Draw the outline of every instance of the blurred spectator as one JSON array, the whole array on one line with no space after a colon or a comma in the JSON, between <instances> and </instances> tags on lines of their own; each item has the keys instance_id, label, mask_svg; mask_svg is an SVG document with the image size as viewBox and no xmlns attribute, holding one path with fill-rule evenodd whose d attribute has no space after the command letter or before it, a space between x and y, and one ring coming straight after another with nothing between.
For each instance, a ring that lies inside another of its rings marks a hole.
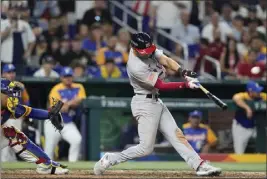
<instances>
[{"instance_id":1,"label":"blurred spectator","mask_svg":"<svg viewBox=\"0 0 267 179\"><path fill-rule=\"evenodd\" d=\"M113 35L113 28L112 24L111 24L108 22L104 22L103 25L103 34L104 32L103 39L104 41L108 41L110 37L111 38Z\"/></svg>"},{"instance_id":2,"label":"blurred spectator","mask_svg":"<svg viewBox=\"0 0 267 179\"><path fill-rule=\"evenodd\" d=\"M122 73L120 69L115 63L115 59L110 58L105 60L105 64L101 65L94 74L88 74L91 75L96 78L102 78L106 79L111 78L121 78L123 74Z\"/></svg>"},{"instance_id":3,"label":"blurred spectator","mask_svg":"<svg viewBox=\"0 0 267 179\"><path fill-rule=\"evenodd\" d=\"M201 25L201 21L204 17L206 6L205 8L205 3L204 1L200 1L192 0L193 1L188 1L190 5L188 9L190 12L191 10L190 17L190 24L194 25L198 27L202 26Z\"/></svg>"},{"instance_id":4,"label":"blurred spectator","mask_svg":"<svg viewBox=\"0 0 267 179\"><path fill-rule=\"evenodd\" d=\"M44 54L48 52L48 44L44 36L43 35L41 36L38 38L37 37L37 41L35 51L35 55L38 60L39 60L39 64L42 64L41 60L40 62L40 57Z\"/></svg>"},{"instance_id":5,"label":"blurred spectator","mask_svg":"<svg viewBox=\"0 0 267 179\"><path fill-rule=\"evenodd\" d=\"M173 1L151 1L151 5L150 16L149 26L151 31L154 31L156 28L164 31L168 33L170 33L172 26L178 22L179 22L180 18L180 9L184 9L186 8L183 4L183 2ZM168 49L170 49L167 39L161 35L159 35L158 40L157 38L159 45L160 45Z\"/></svg>"},{"instance_id":6,"label":"blurred spectator","mask_svg":"<svg viewBox=\"0 0 267 179\"><path fill-rule=\"evenodd\" d=\"M258 26L257 29L257 31L265 35L266 38L267 34L266 35L267 28L267 16L266 18L267 14L263 19L262 17L262 26Z\"/></svg>"},{"instance_id":7,"label":"blurred spectator","mask_svg":"<svg viewBox=\"0 0 267 179\"><path fill-rule=\"evenodd\" d=\"M112 17L109 11L106 7L106 1L99 0L95 0L94 6L93 8L86 11L83 17L82 21L82 25L87 25L90 30L91 25L93 25L95 23L107 23L112 24Z\"/></svg>"},{"instance_id":8,"label":"blurred spectator","mask_svg":"<svg viewBox=\"0 0 267 179\"><path fill-rule=\"evenodd\" d=\"M87 10L93 8L94 6L94 1L75 1L75 15L77 20L80 21L82 20L80 19L82 19L84 15Z\"/></svg>"},{"instance_id":9,"label":"blurred spectator","mask_svg":"<svg viewBox=\"0 0 267 179\"><path fill-rule=\"evenodd\" d=\"M85 77L86 67L86 65L82 63L81 63L79 59L74 59L71 65L70 66L72 67L73 71L73 75L74 79L77 78Z\"/></svg>"},{"instance_id":10,"label":"blurred spectator","mask_svg":"<svg viewBox=\"0 0 267 179\"><path fill-rule=\"evenodd\" d=\"M225 46L223 42L221 40L221 35L219 30L218 30L214 32L214 42L211 43L206 42L206 39L202 39L202 45L200 45L200 53L197 59L196 65L195 66L195 70L199 70L200 69L201 61L202 61L204 56L206 55L211 57L219 61L221 55ZM216 72L214 67L212 63L210 62L205 62L204 69L204 71L213 75L214 77L216 74ZM208 47L206 49L206 44L208 43Z\"/></svg>"},{"instance_id":11,"label":"blurred spectator","mask_svg":"<svg viewBox=\"0 0 267 179\"><path fill-rule=\"evenodd\" d=\"M256 11L257 11L255 6L251 5L253 6L249 6L248 9L248 16L245 20L245 26L248 26L248 24L250 21L254 21L258 23L259 25L261 23L259 18L257 18L257 16Z\"/></svg>"},{"instance_id":12,"label":"blurred spectator","mask_svg":"<svg viewBox=\"0 0 267 179\"><path fill-rule=\"evenodd\" d=\"M67 1L58 1L58 5L60 9L61 14L64 15L68 16L69 15L73 14L75 11L75 0L69 0Z\"/></svg>"},{"instance_id":13,"label":"blurred spectator","mask_svg":"<svg viewBox=\"0 0 267 179\"><path fill-rule=\"evenodd\" d=\"M251 36L251 37L255 37L259 36L263 41L265 39L265 35L258 31L257 32L257 28L259 25L257 21L258 20L253 19L255 20L249 20L248 23L248 31Z\"/></svg>"},{"instance_id":14,"label":"blurred spectator","mask_svg":"<svg viewBox=\"0 0 267 179\"><path fill-rule=\"evenodd\" d=\"M205 9L203 17L201 20L202 22L202 26L206 26L209 22L210 24L211 17L212 15L215 11L214 6L214 2L212 1L204 1L204 5Z\"/></svg>"},{"instance_id":15,"label":"blurred spectator","mask_svg":"<svg viewBox=\"0 0 267 179\"><path fill-rule=\"evenodd\" d=\"M51 41L51 45L50 43L51 48L49 50L49 55L50 53L56 62L57 63L58 63L56 59L60 58L60 54L59 50L60 46L60 42L58 38L57 40L56 36L55 39L54 37Z\"/></svg>"},{"instance_id":16,"label":"blurred spectator","mask_svg":"<svg viewBox=\"0 0 267 179\"><path fill-rule=\"evenodd\" d=\"M53 68L55 64L55 61L52 56L47 55L43 55L40 59L40 61L42 65L40 69L35 72L33 76L36 77L40 77L55 78L59 78L59 74L55 71L54 72Z\"/></svg>"},{"instance_id":17,"label":"blurred spectator","mask_svg":"<svg viewBox=\"0 0 267 179\"><path fill-rule=\"evenodd\" d=\"M251 49L256 50L257 52L266 54L266 47L264 41L264 39L260 38L262 37L256 36L252 38L251 41L250 45Z\"/></svg>"},{"instance_id":18,"label":"blurred spectator","mask_svg":"<svg viewBox=\"0 0 267 179\"><path fill-rule=\"evenodd\" d=\"M256 5L256 10L257 18L261 19L265 18L266 20L267 12L267 2L264 0L259 0L259 4Z\"/></svg>"},{"instance_id":19,"label":"blurred spectator","mask_svg":"<svg viewBox=\"0 0 267 179\"><path fill-rule=\"evenodd\" d=\"M257 37L252 38L250 45L251 49L255 50L257 53L256 63L260 63L264 65L265 63L266 65L267 57L267 49L266 45L263 40L264 39L260 39L262 38L255 36ZM247 56L245 56L245 61L247 58Z\"/></svg>"},{"instance_id":20,"label":"blurred spectator","mask_svg":"<svg viewBox=\"0 0 267 179\"><path fill-rule=\"evenodd\" d=\"M118 32L118 42L116 44L115 50L118 51L122 52L123 53L129 53L130 45L131 36L129 32L126 28L121 28Z\"/></svg>"},{"instance_id":21,"label":"blurred spectator","mask_svg":"<svg viewBox=\"0 0 267 179\"><path fill-rule=\"evenodd\" d=\"M197 153L209 153L211 148L216 146L217 144L217 138L215 134L210 128L209 126L202 124L201 125L202 116L202 112L196 110L189 113L189 118L188 120L189 122L183 125L183 132L185 137L190 144Z\"/></svg>"},{"instance_id":22,"label":"blurred spectator","mask_svg":"<svg viewBox=\"0 0 267 179\"><path fill-rule=\"evenodd\" d=\"M41 1L35 1L35 4L33 13L34 17L41 19L45 19L48 20L52 17L56 17L60 15L60 9L56 0L43 0Z\"/></svg>"},{"instance_id":23,"label":"blurred spectator","mask_svg":"<svg viewBox=\"0 0 267 179\"><path fill-rule=\"evenodd\" d=\"M102 47L105 47L106 45L106 44L103 40L103 30L100 23L96 23L91 26L91 34L87 38L83 40L82 45L82 47L83 49L88 51L93 58L95 58L95 54L97 50L98 50Z\"/></svg>"},{"instance_id":24,"label":"blurred spectator","mask_svg":"<svg viewBox=\"0 0 267 179\"><path fill-rule=\"evenodd\" d=\"M224 47L225 47L225 46L224 42L226 42L225 40L223 43L221 36L221 31L218 29L213 32L214 41L211 43L209 45L210 56L214 58L219 60L220 57Z\"/></svg>"},{"instance_id":25,"label":"blurred spectator","mask_svg":"<svg viewBox=\"0 0 267 179\"><path fill-rule=\"evenodd\" d=\"M259 79L264 77L265 75L266 77L266 68L264 64L258 64L256 63L257 57L258 52L254 50L250 50L248 54L248 57L246 61L242 61L242 62L238 64L237 68L238 72L238 77L241 79Z\"/></svg>"},{"instance_id":26,"label":"blurred spectator","mask_svg":"<svg viewBox=\"0 0 267 179\"><path fill-rule=\"evenodd\" d=\"M241 35L241 39L240 41L237 45L237 49L240 56L240 57L244 58L248 53L250 47L251 37L251 36L248 31L243 31Z\"/></svg>"},{"instance_id":27,"label":"blurred spectator","mask_svg":"<svg viewBox=\"0 0 267 179\"><path fill-rule=\"evenodd\" d=\"M28 22L19 19L18 8L20 7L14 6L10 6L7 14L8 18L4 20L1 20L1 62L4 63L13 63L17 68L17 74L20 75L24 73L25 68L25 63L28 59L32 53L34 47L35 41L35 36Z\"/></svg>"},{"instance_id":28,"label":"blurred spectator","mask_svg":"<svg viewBox=\"0 0 267 179\"><path fill-rule=\"evenodd\" d=\"M78 32L80 33L78 33L82 40L83 39L88 38L89 34L89 30L87 26L83 25L85 26L81 25L78 27Z\"/></svg>"},{"instance_id":29,"label":"blurred spectator","mask_svg":"<svg viewBox=\"0 0 267 179\"><path fill-rule=\"evenodd\" d=\"M53 125L49 122L44 122L44 133L47 140L45 140L45 151L50 158L53 159L54 150L56 146L60 140L62 138L70 144L68 160L70 162L75 162L79 159L81 140L82 142L82 137L78 129L73 121L79 110L79 105L81 104L82 100L86 98L85 90L82 84L76 83L73 82L73 70L69 67L64 67L61 72L61 83L54 86L50 92L49 97L50 107L54 104L53 98L61 100L64 102L61 112L64 122L64 127L61 133L55 131Z\"/></svg>"},{"instance_id":30,"label":"blurred spectator","mask_svg":"<svg viewBox=\"0 0 267 179\"><path fill-rule=\"evenodd\" d=\"M39 25L38 21L36 19L32 18L31 18L27 20L29 23L36 38L40 38L38 37L41 36L43 32L43 30Z\"/></svg>"},{"instance_id":31,"label":"blurred spectator","mask_svg":"<svg viewBox=\"0 0 267 179\"><path fill-rule=\"evenodd\" d=\"M208 39L210 43L214 42L215 38L215 34L219 32L216 31L220 31L220 40L223 42L225 42L227 37L228 36L232 35L232 30L230 26L225 22L221 21L219 21L219 14L216 12L214 12L211 17L211 22L204 27L202 31L202 37Z\"/></svg>"},{"instance_id":32,"label":"blurred spectator","mask_svg":"<svg viewBox=\"0 0 267 179\"><path fill-rule=\"evenodd\" d=\"M249 81L246 86L246 92L242 92L238 93L233 96L233 100L240 109L235 111L235 118L233 119L232 128L234 150L236 154L242 154L244 153L246 148L249 141L252 137L255 138L256 136L255 119L254 112L251 108L246 102L247 101L265 101L267 100L266 93L262 92L264 88L257 83L253 81Z\"/></svg>"},{"instance_id":33,"label":"blurred spectator","mask_svg":"<svg viewBox=\"0 0 267 179\"><path fill-rule=\"evenodd\" d=\"M234 39L230 38L229 37L225 48L224 49L223 53L221 55L220 59L221 69L223 74L221 75L224 77L230 76L234 77L237 75L236 72L236 67L239 62L240 58L237 49L237 43Z\"/></svg>"},{"instance_id":34,"label":"blurred spectator","mask_svg":"<svg viewBox=\"0 0 267 179\"><path fill-rule=\"evenodd\" d=\"M232 6L231 8L230 4L224 3L226 4L223 4L221 11L221 19L224 23L225 21L230 27L232 24Z\"/></svg>"},{"instance_id":35,"label":"blurred spectator","mask_svg":"<svg viewBox=\"0 0 267 179\"><path fill-rule=\"evenodd\" d=\"M241 40L241 36L242 34L245 30L244 25L244 21L242 17L243 16L238 15L234 17L232 23L233 36L235 39L235 40L239 42Z\"/></svg>"},{"instance_id":36,"label":"blurred spectator","mask_svg":"<svg viewBox=\"0 0 267 179\"><path fill-rule=\"evenodd\" d=\"M203 38L201 38L200 41L200 45L199 54L196 58L196 63L194 69L194 71L198 72L200 71L201 61L202 61L204 56L210 56L210 54L209 43L207 39ZM212 69L212 65L211 63L206 61L204 65L204 71L206 72L210 72Z\"/></svg>"},{"instance_id":37,"label":"blurred spectator","mask_svg":"<svg viewBox=\"0 0 267 179\"><path fill-rule=\"evenodd\" d=\"M0 3L1 3L1 8L0 6L1 10L1 19L6 19L7 18L7 14L9 6L10 1L4 0L6 1L2 0Z\"/></svg>"},{"instance_id":38,"label":"blurred spectator","mask_svg":"<svg viewBox=\"0 0 267 179\"><path fill-rule=\"evenodd\" d=\"M30 14L30 10L28 6L28 2L26 1L19 1L15 2L10 2L13 3L17 3L17 5L21 8L18 8L18 13L20 17L20 19L24 20L28 22L29 22L29 21L31 18Z\"/></svg>"},{"instance_id":39,"label":"blurred spectator","mask_svg":"<svg viewBox=\"0 0 267 179\"><path fill-rule=\"evenodd\" d=\"M54 59L62 66L67 66L71 63L66 59L68 59L68 55L70 50L70 40L68 36L65 36L60 40L59 55L57 58L58 59Z\"/></svg>"},{"instance_id":40,"label":"blurred spectator","mask_svg":"<svg viewBox=\"0 0 267 179\"><path fill-rule=\"evenodd\" d=\"M60 22L58 18L56 17L54 17L49 20L48 29L43 32L43 34L45 37L49 45L49 49L51 49L51 44L53 39L56 38L61 39L64 35L63 36L63 31L61 27L60 26Z\"/></svg>"},{"instance_id":41,"label":"blurred spectator","mask_svg":"<svg viewBox=\"0 0 267 179\"><path fill-rule=\"evenodd\" d=\"M37 38L42 34L43 30L39 25L38 20L39 19L35 19L37 18L31 16L30 12L30 8L28 2L29 1L12 1L12 3L16 3L19 4L19 3L21 4L18 9L18 13L20 17L20 19L24 20L29 23L36 38ZM30 65L30 63L27 64Z\"/></svg>"},{"instance_id":42,"label":"blurred spectator","mask_svg":"<svg viewBox=\"0 0 267 179\"><path fill-rule=\"evenodd\" d=\"M232 7L233 11L232 14L234 18L236 15L240 15L241 17L246 18L248 15L248 9L243 5L245 4L242 4L240 0L234 0L236 1L231 1L230 3Z\"/></svg>"},{"instance_id":43,"label":"blurred spectator","mask_svg":"<svg viewBox=\"0 0 267 179\"><path fill-rule=\"evenodd\" d=\"M66 59L65 57L64 62L65 66L69 66L73 61L74 59L79 60L79 62L85 65L94 65L95 63L93 62L91 57L88 52L83 49L82 48L82 39L78 36L75 37L75 38L71 40L71 49L66 55Z\"/></svg>"},{"instance_id":44,"label":"blurred spectator","mask_svg":"<svg viewBox=\"0 0 267 179\"><path fill-rule=\"evenodd\" d=\"M122 54L120 51L116 51L116 47L118 40L116 36L114 36L110 38L108 42L107 47L102 48L97 51L96 58L96 62L98 65L102 65L105 64L106 60L107 59L111 58L114 59L115 64L120 65L126 64L126 63L128 59L128 55L124 54L126 53Z\"/></svg>"},{"instance_id":45,"label":"blurred spectator","mask_svg":"<svg viewBox=\"0 0 267 179\"><path fill-rule=\"evenodd\" d=\"M6 0L2 0L1 3L1 18L4 17L3 19L6 19L7 13L9 9L10 6L16 7L20 7L18 8L18 12L20 15L20 19L27 21L28 20L23 19L24 15L21 10L24 10L29 9L28 6L28 2L27 0L13 1Z\"/></svg>"},{"instance_id":46,"label":"blurred spectator","mask_svg":"<svg viewBox=\"0 0 267 179\"><path fill-rule=\"evenodd\" d=\"M76 28L74 27L73 26L74 22L73 22L74 20L70 18L69 20L67 15L62 15L58 18L60 26L61 30L62 28L62 33L64 37L66 35L70 37L70 38L74 38L75 34L75 31L71 28Z\"/></svg>"},{"instance_id":47,"label":"blurred spectator","mask_svg":"<svg viewBox=\"0 0 267 179\"><path fill-rule=\"evenodd\" d=\"M173 59L177 62L179 62L180 59L181 61L184 57L183 51L183 47L179 44L175 44L174 52L174 56L171 58Z\"/></svg>"},{"instance_id":48,"label":"blurred spectator","mask_svg":"<svg viewBox=\"0 0 267 179\"><path fill-rule=\"evenodd\" d=\"M171 35L175 37L182 42L188 44L186 45L191 45L196 44L199 42L200 34L198 27L195 26L191 24L189 24L190 16L190 15L189 11L183 10L182 10L180 15L181 19L181 22L175 25L171 28Z\"/></svg>"}]
</instances>

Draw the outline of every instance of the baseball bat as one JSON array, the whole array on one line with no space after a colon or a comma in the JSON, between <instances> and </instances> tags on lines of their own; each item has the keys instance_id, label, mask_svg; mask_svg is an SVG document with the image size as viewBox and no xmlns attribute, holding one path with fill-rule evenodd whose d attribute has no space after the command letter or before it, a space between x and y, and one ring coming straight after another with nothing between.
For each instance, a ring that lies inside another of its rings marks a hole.
<instances>
[{"instance_id":1,"label":"baseball bat","mask_svg":"<svg viewBox=\"0 0 267 179\"><path fill-rule=\"evenodd\" d=\"M207 90L207 89L200 84L199 85L200 89L209 97L209 99L213 100L215 104L217 104L222 110L226 110L228 108L227 104L226 104L220 99Z\"/></svg>"}]
</instances>

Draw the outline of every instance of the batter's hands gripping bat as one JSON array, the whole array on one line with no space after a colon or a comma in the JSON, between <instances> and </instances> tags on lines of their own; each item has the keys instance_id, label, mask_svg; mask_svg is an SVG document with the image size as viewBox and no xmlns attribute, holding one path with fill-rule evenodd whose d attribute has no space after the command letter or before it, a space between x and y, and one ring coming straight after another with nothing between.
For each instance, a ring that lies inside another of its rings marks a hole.
<instances>
[{"instance_id":1,"label":"batter's hands gripping bat","mask_svg":"<svg viewBox=\"0 0 267 179\"><path fill-rule=\"evenodd\" d=\"M199 83L199 88L212 100L216 103L214 104L217 104L222 110L226 110L228 108L227 104L226 104L221 100L210 92L204 87L200 84Z\"/></svg>"}]
</instances>

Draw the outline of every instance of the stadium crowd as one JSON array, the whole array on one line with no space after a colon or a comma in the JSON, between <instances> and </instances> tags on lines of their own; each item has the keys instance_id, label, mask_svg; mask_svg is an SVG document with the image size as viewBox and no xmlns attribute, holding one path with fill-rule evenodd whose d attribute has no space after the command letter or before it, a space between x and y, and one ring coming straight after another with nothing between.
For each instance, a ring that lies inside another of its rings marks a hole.
<instances>
[{"instance_id":1,"label":"stadium crowd","mask_svg":"<svg viewBox=\"0 0 267 179\"><path fill-rule=\"evenodd\" d=\"M120 27L112 22L112 15L121 18L121 12L115 9L115 14L111 14L108 1L39 1L29 0L27 1L2 1L1 8L1 60L2 64L11 63L17 67L17 74L22 75L40 77L57 77L63 67L69 66L73 68L75 77L108 78L127 78L125 67L128 56L130 34L126 27ZM258 79L266 76L266 28L267 22L266 17L267 1L261 0L251 2L243 0L235 1L222 1L215 4L211 1L171 1L167 2L155 1L121 1L132 11L143 16L143 31L155 36L157 28L165 31L188 46L190 67L199 73L201 62L206 54L220 62L222 75L225 79L232 78L251 78ZM183 58L183 49L180 44L175 44L160 34L155 40L160 45L173 52L175 59ZM205 61L205 71L215 76L215 67L210 63ZM136 28L136 22L128 16L128 25Z\"/></svg>"}]
</instances>

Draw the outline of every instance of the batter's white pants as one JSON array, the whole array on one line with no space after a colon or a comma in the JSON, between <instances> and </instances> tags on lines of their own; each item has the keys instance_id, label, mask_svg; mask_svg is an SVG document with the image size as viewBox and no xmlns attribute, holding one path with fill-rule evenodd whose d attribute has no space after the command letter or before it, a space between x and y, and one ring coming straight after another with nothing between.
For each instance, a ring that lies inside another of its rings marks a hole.
<instances>
[{"instance_id":1,"label":"batter's white pants","mask_svg":"<svg viewBox=\"0 0 267 179\"><path fill-rule=\"evenodd\" d=\"M1 144L1 160L2 162L6 162L17 161L17 160L14 150L11 149L8 145L8 141L5 137L1 137L1 142L0 140ZM21 130L22 126L22 120L24 119L8 119L3 126L13 126L20 130Z\"/></svg>"},{"instance_id":2,"label":"batter's white pants","mask_svg":"<svg viewBox=\"0 0 267 179\"><path fill-rule=\"evenodd\" d=\"M54 150L58 143L61 139L62 138L70 144L68 159L69 162L75 162L78 160L80 152L82 137L79 131L76 126L73 122L67 123L64 124L64 127L60 134L58 130L57 132L50 121L45 121L44 127L45 141L45 145L44 150L47 155L52 159L54 158Z\"/></svg>"},{"instance_id":3,"label":"batter's white pants","mask_svg":"<svg viewBox=\"0 0 267 179\"><path fill-rule=\"evenodd\" d=\"M233 144L235 153L238 154L242 154L244 153L247 146L248 142L252 137L255 138L256 136L256 129L254 128L246 128L244 127L240 124L234 119L232 125L232 126Z\"/></svg>"},{"instance_id":4,"label":"batter's white pants","mask_svg":"<svg viewBox=\"0 0 267 179\"><path fill-rule=\"evenodd\" d=\"M138 122L138 130L140 141L141 142L137 145L129 148L119 153L115 153L111 155L109 159L113 165L132 159L145 156L151 154L153 151L157 132L158 128L164 136L172 145L175 149L187 163L190 167L196 170L199 166L202 160L198 154L194 150L187 141L184 136L182 132L178 127L174 119L164 103L163 105L162 100L157 101L154 99L146 98L146 95L137 95L133 97L131 105L132 113Z\"/></svg>"}]
</instances>

